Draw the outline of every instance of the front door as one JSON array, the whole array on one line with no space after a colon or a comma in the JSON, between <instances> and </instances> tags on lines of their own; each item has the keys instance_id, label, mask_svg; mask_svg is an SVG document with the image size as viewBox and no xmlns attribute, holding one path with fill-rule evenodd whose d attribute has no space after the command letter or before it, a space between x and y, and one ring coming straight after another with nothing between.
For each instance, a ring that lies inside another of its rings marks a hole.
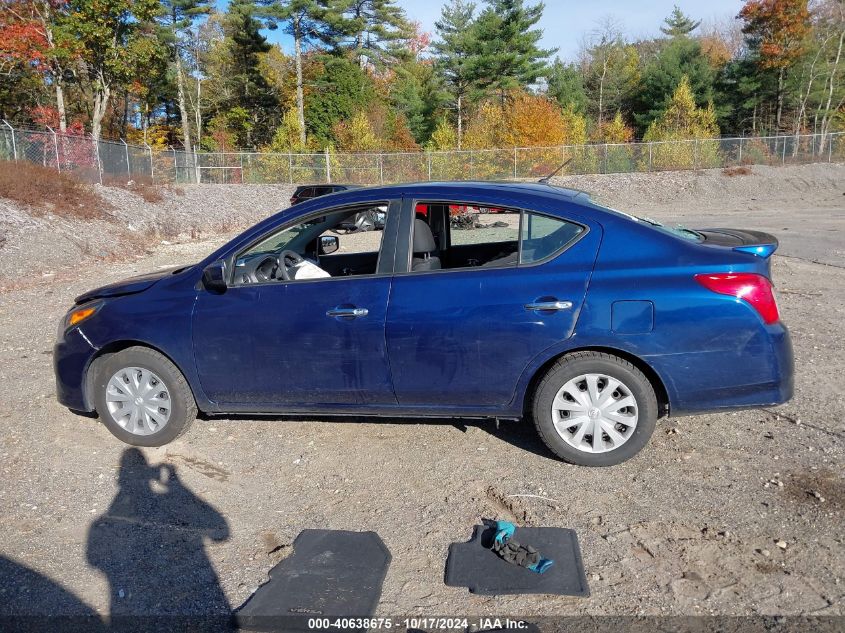
<instances>
[{"instance_id":1,"label":"front door","mask_svg":"<svg viewBox=\"0 0 845 633\"><path fill-rule=\"evenodd\" d=\"M342 209L276 231L234 258L236 279L222 295L201 291L198 297L193 320L193 341L199 378L206 395L226 411L271 411L327 409L359 405L395 404L384 333L391 278L388 270L392 263L379 259L380 244L391 241L386 235L395 228L389 220L384 230L338 235L330 228L351 211ZM298 266L290 266L287 277L260 263L282 253L293 253L308 260L307 274L297 278ZM335 256L316 251L324 236L336 237L340 246ZM333 256L356 264L341 268L330 262Z\"/></svg>"}]
</instances>

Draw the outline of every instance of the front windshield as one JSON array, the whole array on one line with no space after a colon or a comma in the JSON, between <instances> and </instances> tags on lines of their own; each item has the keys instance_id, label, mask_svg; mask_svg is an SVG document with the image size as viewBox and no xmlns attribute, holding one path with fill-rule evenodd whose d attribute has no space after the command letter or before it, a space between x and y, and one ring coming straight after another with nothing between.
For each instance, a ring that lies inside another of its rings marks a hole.
<instances>
[{"instance_id":1,"label":"front windshield","mask_svg":"<svg viewBox=\"0 0 845 633\"><path fill-rule=\"evenodd\" d=\"M289 245L297 238L306 233L321 232L314 228L326 221L325 218L319 218L293 226L273 234L269 237L253 247L244 255L248 256L267 253L277 253L283 250L287 250Z\"/></svg>"},{"instance_id":2,"label":"front windshield","mask_svg":"<svg viewBox=\"0 0 845 633\"><path fill-rule=\"evenodd\" d=\"M629 219L639 222L643 222L652 226L664 232L687 240L699 242L704 240L702 235L696 231L686 228L681 225L673 227L665 225L651 218L637 216L609 207L600 207L606 210L623 216Z\"/></svg>"}]
</instances>

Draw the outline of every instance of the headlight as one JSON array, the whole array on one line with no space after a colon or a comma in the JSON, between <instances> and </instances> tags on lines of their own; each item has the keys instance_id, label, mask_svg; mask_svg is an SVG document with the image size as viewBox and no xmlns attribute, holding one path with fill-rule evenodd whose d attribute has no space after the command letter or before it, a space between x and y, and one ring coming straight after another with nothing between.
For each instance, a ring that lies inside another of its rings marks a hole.
<instances>
[{"instance_id":1,"label":"headlight","mask_svg":"<svg viewBox=\"0 0 845 633\"><path fill-rule=\"evenodd\" d=\"M69 328L77 325L88 319L96 313L102 306L102 302L98 302L94 303L90 303L80 307L76 307L66 314L60 325L60 331L65 331Z\"/></svg>"}]
</instances>

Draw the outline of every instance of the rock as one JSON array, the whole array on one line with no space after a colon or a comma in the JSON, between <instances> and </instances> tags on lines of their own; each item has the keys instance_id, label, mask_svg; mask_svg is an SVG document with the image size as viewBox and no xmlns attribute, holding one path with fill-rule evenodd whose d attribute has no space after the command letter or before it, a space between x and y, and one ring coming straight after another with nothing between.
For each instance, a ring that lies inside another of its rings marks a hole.
<instances>
[{"instance_id":1,"label":"rock","mask_svg":"<svg viewBox=\"0 0 845 633\"><path fill-rule=\"evenodd\" d=\"M783 540L778 540L776 543L777 547L778 547L783 550L786 550L788 546L786 542Z\"/></svg>"}]
</instances>

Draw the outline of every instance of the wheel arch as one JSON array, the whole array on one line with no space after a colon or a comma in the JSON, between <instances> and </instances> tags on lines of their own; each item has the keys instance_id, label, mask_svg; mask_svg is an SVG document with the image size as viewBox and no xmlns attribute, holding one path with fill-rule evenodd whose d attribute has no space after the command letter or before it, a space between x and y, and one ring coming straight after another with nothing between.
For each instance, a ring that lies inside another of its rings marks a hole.
<instances>
[{"instance_id":1,"label":"wheel arch","mask_svg":"<svg viewBox=\"0 0 845 633\"><path fill-rule=\"evenodd\" d=\"M566 350L547 359L533 374L523 395L523 412L527 411L534 393L539 382L548 371L550 367L562 358L577 352L600 352L616 356L631 363L645 375L654 389L658 404L658 418L669 415L670 401L665 383L657 372L642 358L624 350L618 348L603 346L585 346Z\"/></svg>"},{"instance_id":2,"label":"wheel arch","mask_svg":"<svg viewBox=\"0 0 845 633\"><path fill-rule=\"evenodd\" d=\"M123 339L110 342L99 349L89 363L85 371L84 388L84 401L91 411L95 411L93 395L93 381L98 364L110 356L132 347L143 347L159 353L170 361L184 377L199 407L199 401L196 389L192 383L191 377L174 357L162 349L145 341L130 339Z\"/></svg>"}]
</instances>

